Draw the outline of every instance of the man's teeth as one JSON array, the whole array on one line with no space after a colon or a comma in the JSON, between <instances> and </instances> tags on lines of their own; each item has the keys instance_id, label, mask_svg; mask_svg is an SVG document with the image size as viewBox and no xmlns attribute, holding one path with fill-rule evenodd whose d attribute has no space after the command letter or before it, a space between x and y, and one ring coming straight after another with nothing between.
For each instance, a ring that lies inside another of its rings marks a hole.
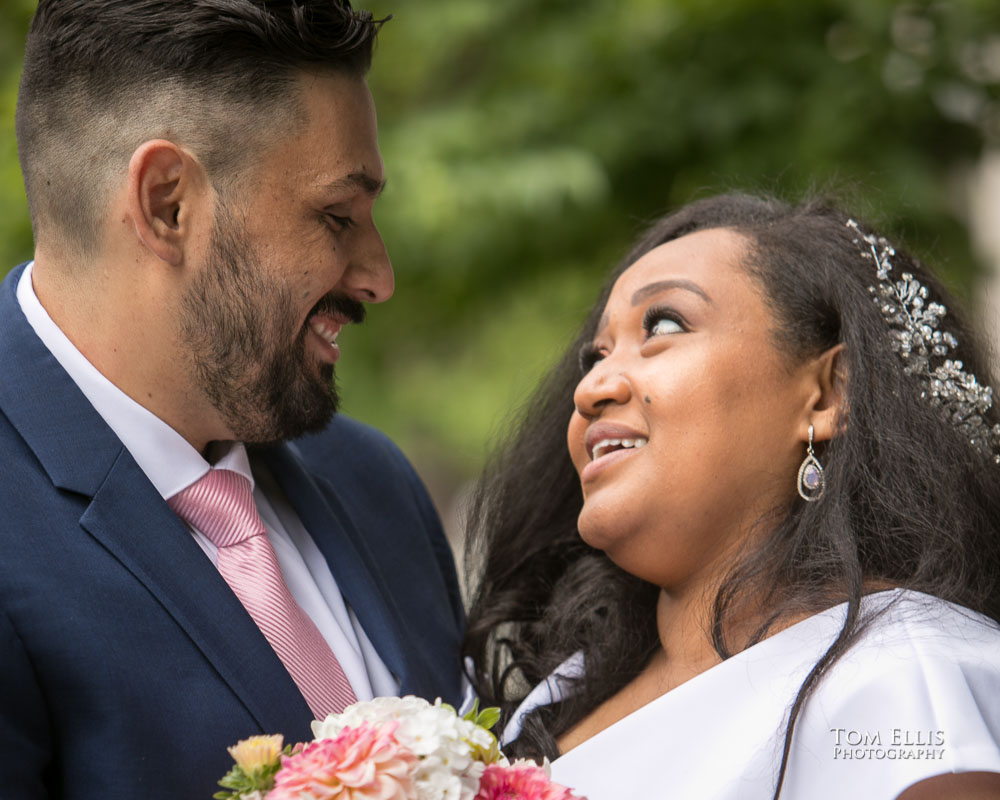
<instances>
[{"instance_id":1,"label":"man's teeth","mask_svg":"<svg viewBox=\"0 0 1000 800\"><path fill-rule=\"evenodd\" d=\"M339 329L334 329L328 326L322 320L310 320L310 329L332 346L335 344L339 333Z\"/></svg>"},{"instance_id":2,"label":"man's teeth","mask_svg":"<svg viewBox=\"0 0 1000 800\"><path fill-rule=\"evenodd\" d=\"M598 442L594 447L592 453L592 460L596 460L606 453L616 449L638 449L644 446L648 440L645 438L636 438L634 439L605 439Z\"/></svg>"}]
</instances>

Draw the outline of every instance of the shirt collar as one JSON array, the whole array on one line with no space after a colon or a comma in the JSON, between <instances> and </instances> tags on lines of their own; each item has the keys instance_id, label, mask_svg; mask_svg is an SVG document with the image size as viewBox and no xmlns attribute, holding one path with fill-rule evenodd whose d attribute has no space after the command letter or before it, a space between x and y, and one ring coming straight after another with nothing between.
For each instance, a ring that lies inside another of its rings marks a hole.
<instances>
[{"instance_id":1,"label":"shirt collar","mask_svg":"<svg viewBox=\"0 0 1000 800\"><path fill-rule=\"evenodd\" d=\"M212 465L172 427L122 391L89 362L51 318L35 294L31 278L33 265L31 261L24 270L17 285L17 299L30 325L43 343L69 375L103 419L118 437L161 496L167 499L201 478L213 466L232 470L244 475L254 485L248 457L244 445L236 441L218 449L218 457Z\"/></svg>"}]
</instances>

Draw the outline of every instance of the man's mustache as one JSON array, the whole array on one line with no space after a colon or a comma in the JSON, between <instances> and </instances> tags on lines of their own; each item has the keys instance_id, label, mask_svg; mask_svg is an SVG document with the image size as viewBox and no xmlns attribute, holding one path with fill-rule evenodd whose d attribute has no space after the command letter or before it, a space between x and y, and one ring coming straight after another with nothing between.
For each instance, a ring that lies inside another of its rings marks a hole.
<instances>
[{"instance_id":1,"label":"man's mustache","mask_svg":"<svg viewBox=\"0 0 1000 800\"><path fill-rule=\"evenodd\" d=\"M347 318L351 323L360 324L364 322L366 317L366 310L363 304L344 294L332 292L324 296L315 306L312 313L328 314L332 316L341 316Z\"/></svg>"}]
</instances>

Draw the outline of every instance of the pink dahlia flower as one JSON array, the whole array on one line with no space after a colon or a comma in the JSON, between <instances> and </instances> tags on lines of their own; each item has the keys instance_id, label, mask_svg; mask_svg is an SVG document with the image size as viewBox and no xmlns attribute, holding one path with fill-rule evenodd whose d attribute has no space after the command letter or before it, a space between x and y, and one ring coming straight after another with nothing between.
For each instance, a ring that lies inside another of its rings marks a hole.
<instances>
[{"instance_id":1,"label":"pink dahlia flower","mask_svg":"<svg viewBox=\"0 0 1000 800\"><path fill-rule=\"evenodd\" d=\"M492 764L487 766L481 779L479 791L473 800L586 800L575 795L566 787L551 782L545 770L529 761L519 761L507 766Z\"/></svg>"},{"instance_id":2,"label":"pink dahlia flower","mask_svg":"<svg viewBox=\"0 0 1000 800\"><path fill-rule=\"evenodd\" d=\"M267 796L267 800L297 800L306 794L316 800L417 800L413 774L418 760L411 752L399 744L393 735L398 723L390 722L376 725L364 723L356 727L346 728L335 738L316 741L306 745L301 752L282 758L282 767L275 777L275 787Z\"/></svg>"}]
</instances>

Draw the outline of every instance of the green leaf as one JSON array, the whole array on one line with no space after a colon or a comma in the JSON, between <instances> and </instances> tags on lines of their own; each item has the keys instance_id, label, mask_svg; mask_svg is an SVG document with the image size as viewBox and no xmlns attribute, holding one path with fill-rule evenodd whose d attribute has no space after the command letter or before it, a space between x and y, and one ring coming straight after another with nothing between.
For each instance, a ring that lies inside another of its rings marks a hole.
<instances>
[{"instance_id":1,"label":"green leaf","mask_svg":"<svg viewBox=\"0 0 1000 800\"><path fill-rule=\"evenodd\" d=\"M234 765L231 769L218 783L222 787L238 791L249 788L252 783L251 778L238 765Z\"/></svg>"},{"instance_id":2,"label":"green leaf","mask_svg":"<svg viewBox=\"0 0 1000 800\"><path fill-rule=\"evenodd\" d=\"M463 717L464 720L475 722L478 716L479 699L475 697L473 704L471 708Z\"/></svg>"},{"instance_id":3,"label":"green leaf","mask_svg":"<svg viewBox=\"0 0 1000 800\"><path fill-rule=\"evenodd\" d=\"M244 794L259 790L263 795L274 788L274 777L281 767L280 763L275 763L248 774L237 764L217 783L231 792L219 792L212 796L218 800L237 800ZM289 756L293 751L293 747L289 745L284 748L283 753Z\"/></svg>"},{"instance_id":4,"label":"green leaf","mask_svg":"<svg viewBox=\"0 0 1000 800\"><path fill-rule=\"evenodd\" d=\"M484 708L475 721L478 725L490 731L498 722L502 713L498 707Z\"/></svg>"},{"instance_id":5,"label":"green leaf","mask_svg":"<svg viewBox=\"0 0 1000 800\"><path fill-rule=\"evenodd\" d=\"M488 731L492 729L500 719L501 713L499 707L490 707L479 711L479 699L476 697L471 708L463 717L464 720L470 721Z\"/></svg>"}]
</instances>

